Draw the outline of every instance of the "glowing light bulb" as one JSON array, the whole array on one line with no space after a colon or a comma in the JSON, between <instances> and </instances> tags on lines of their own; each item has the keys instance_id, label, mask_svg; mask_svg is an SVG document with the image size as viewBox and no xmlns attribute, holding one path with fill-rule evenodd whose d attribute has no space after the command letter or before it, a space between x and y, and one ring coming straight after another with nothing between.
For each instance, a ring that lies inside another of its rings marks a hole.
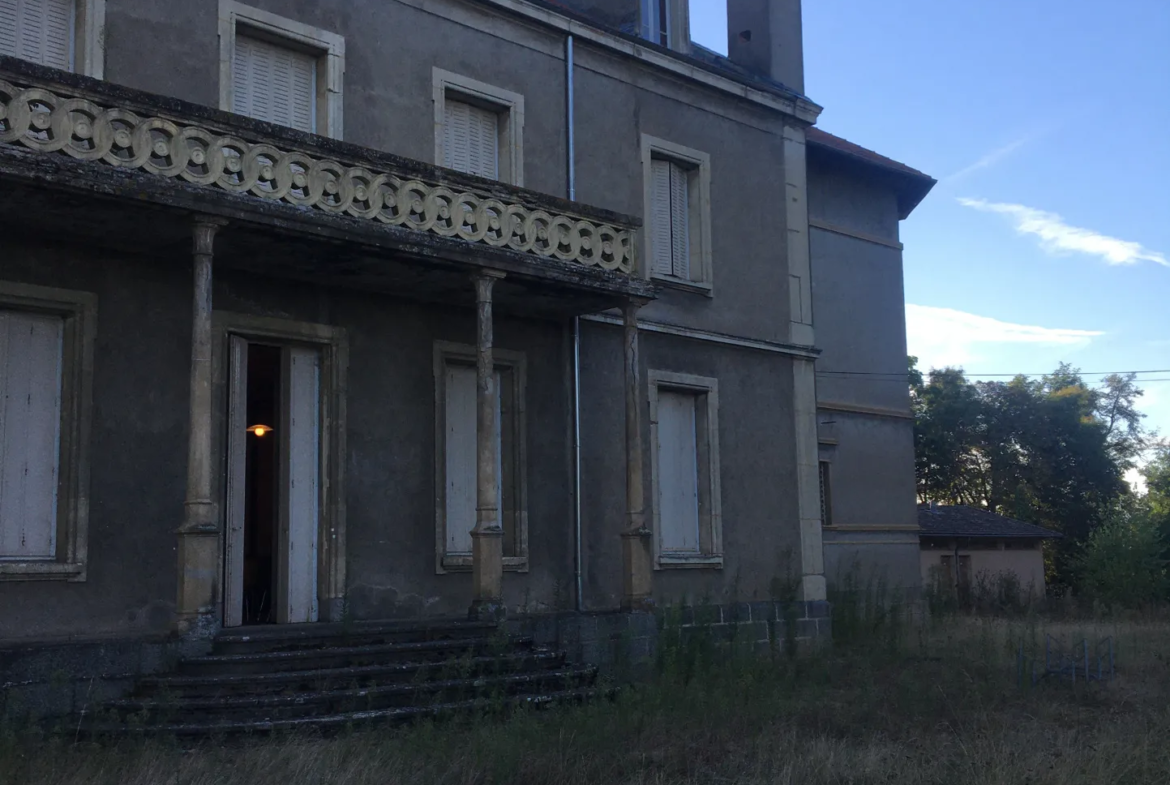
<instances>
[{"instance_id":1,"label":"glowing light bulb","mask_svg":"<svg viewBox=\"0 0 1170 785\"><path fill-rule=\"evenodd\" d=\"M274 430L269 426L261 424L256 424L246 428L247 432L251 433L258 437L262 437Z\"/></svg>"}]
</instances>

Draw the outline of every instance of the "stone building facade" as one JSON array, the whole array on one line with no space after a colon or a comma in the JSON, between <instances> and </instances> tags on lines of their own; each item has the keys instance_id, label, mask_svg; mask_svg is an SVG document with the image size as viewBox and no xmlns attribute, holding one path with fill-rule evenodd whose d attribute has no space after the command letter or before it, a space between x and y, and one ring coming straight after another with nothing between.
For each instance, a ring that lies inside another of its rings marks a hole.
<instances>
[{"instance_id":1,"label":"stone building facade","mask_svg":"<svg viewBox=\"0 0 1170 785\"><path fill-rule=\"evenodd\" d=\"M804 95L799 0L730 0L730 59L690 44L685 1L373 0L22 0L0 12L0 382L4 387L0 536L0 643L29 651L58 641L106 641L146 668L143 641L196 640L229 625L472 615L491 618L794 598L823 615L827 580L846 562L881 570L908 586L919 582L909 408L905 386L864 384L848 372L897 373L906 370L899 225L934 183L925 175L812 128L821 108Z\"/></svg>"}]
</instances>

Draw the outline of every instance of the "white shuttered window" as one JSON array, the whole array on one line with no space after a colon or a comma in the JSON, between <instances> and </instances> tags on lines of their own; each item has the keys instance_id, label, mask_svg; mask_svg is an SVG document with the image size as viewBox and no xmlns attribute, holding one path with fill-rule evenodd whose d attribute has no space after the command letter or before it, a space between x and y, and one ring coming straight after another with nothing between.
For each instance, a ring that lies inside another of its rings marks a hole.
<instances>
[{"instance_id":1,"label":"white shuttered window","mask_svg":"<svg viewBox=\"0 0 1170 785\"><path fill-rule=\"evenodd\" d=\"M443 166L475 175L498 179L499 117L497 112L447 97L444 102L443 153Z\"/></svg>"},{"instance_id":2,"label":"white shuttered window","mask_svg":"<svg viewBox=\"0 0 1170 785\"><path fill-rule=\"evenodd\" d=\"M62 357L64 323L62 317L14 311L0 311L0 560L55 560L57 548L57 502L61 409Z\"/></svg>"},{"instance_id":3,"label":"white shuttered window","mask_svg":"<svg viewBox=\"0 0 1170 785\"><path fill-rule=\"evenodd\" d=\"M661 390L658 395L657 413L658 485L659 518L661 527L661 549L673 553L698 553L700 549L699 508L699 464L696 409L697 396L689 393Z\"/></svg>"},{"instance_id":4,"label":"white shuttered window","mask_svg":"<svg viewBox=\"0 0 1170 785\"><path fill-rule=\"evenodd\" d=\"M71 70L73 66L73 43L76 0L0 0L0 55L12 56L59 69Z\"/></svg>"},{"instance_id":5,"label":"white shuttered window","mask_svg":"<svg viewBox=\"0 0 1170 785\"><path fill-rule=\"evenodd\" d=\"M471 530L476 522L477 490L477 400L476 393L477 373L474 367L450 363L445 367L445 445L446 553L453 555L471 554L472 550ZM495 449L497 488L497 509L502 523L503 509L502 497L503 475L501 440L497 438ZM497 370L495 377L497 408L497 436L503 432L503 420L501 408L501 374Z\"/></svg>"},{"instance_id":6,"label":"white shuttered window","mask_svg":"<svg viewBox=\"0 0 1170 785\"><path fill-rule=\"evenodd\" d=\"M241 35L236 38L232 68L232 110L236 113L287 126L306 132L316 133L316 79L318 58L312 55L265 41Z\"/></svg>"},{"instance_id":7,"label":"white shuttered window","mask_svg":"<svg viewBox=\"0 0 1170 785\"><path fill-rule=\"evenodd\" d=\"M671 161L655 159L651 163L651 175L652 179L651 224L653 257L652 270L655 275L670 276L686 280L691 279L690 258L690 230L689 175L687 169Z\"/></svg>"}]
</instances>

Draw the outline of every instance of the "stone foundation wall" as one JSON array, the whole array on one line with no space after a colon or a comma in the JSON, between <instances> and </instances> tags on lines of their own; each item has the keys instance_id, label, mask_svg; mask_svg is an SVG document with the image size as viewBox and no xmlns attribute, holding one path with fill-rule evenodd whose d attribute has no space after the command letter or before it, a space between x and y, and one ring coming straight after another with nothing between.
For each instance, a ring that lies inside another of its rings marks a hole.
<instances>
[{"instance_id":1,"label":"stone foundation wall","mask_svg":"<svg viewBox=\"0 0 1170 785\"><path fill-rule=\"evenodd\" d=\"M737 643L762 653L791 642L804 649L827 645L831 638L830 605L824 601L787 603L770 601L759 601L718 605L668 607L651 612L565 612L511 618L505 623L508 633L533 637L535 644L565 651L571 662L598 665L604 672L627 665L638 666L652 662L664 642L672 640L685 642L692 636L705 635L717 643Z\"/></svg>"},{"instance_id":2,"label":"stone foundation wall","mask_svg":"<svg viewBox=\"0 0 1170 785\"><path fill-rule=\"evenodd\" d=\"M203 641L190 643L170 638L35 643L0 648L0 720L17 721L50 717L75 716L94 710L106 701L122 697L128 693L139 676L171 670L182 657L205 654L210 643Z\"/></svg>"}]
</instances>

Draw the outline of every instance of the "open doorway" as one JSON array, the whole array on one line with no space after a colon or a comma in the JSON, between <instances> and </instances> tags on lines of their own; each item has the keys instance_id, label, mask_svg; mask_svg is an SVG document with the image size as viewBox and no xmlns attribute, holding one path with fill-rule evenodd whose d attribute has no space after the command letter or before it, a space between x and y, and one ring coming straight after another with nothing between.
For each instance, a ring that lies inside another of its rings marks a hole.
<instances>
[{"instance_id":1,"label":"open doorway","mask_svg":"<svg viewBox=\"0 0 1170 785\"><path fill-rule=\"evenodd\" d=\"M275 621L275 562L277 522L279 501L278 494L280 442L283 435L275 426L280 408L281 350L276 346L253 344L248 346L246 393L247 426L245 469L244 554L242 624L269 624Z\"/></svg>"},{"instance_id":2,"label":"open doorway","mask_svg":"<svg viewBox=\"0 0 1170 785\"><path fill-rule=\"evenodd\" d=\"M231 352L229 397L224 612L224 626L316 621L318 614L317 583L320 506L320 421L320 350L313 348L250 340L232 335L230 341Z\"/></svg>"}]
</instances>

